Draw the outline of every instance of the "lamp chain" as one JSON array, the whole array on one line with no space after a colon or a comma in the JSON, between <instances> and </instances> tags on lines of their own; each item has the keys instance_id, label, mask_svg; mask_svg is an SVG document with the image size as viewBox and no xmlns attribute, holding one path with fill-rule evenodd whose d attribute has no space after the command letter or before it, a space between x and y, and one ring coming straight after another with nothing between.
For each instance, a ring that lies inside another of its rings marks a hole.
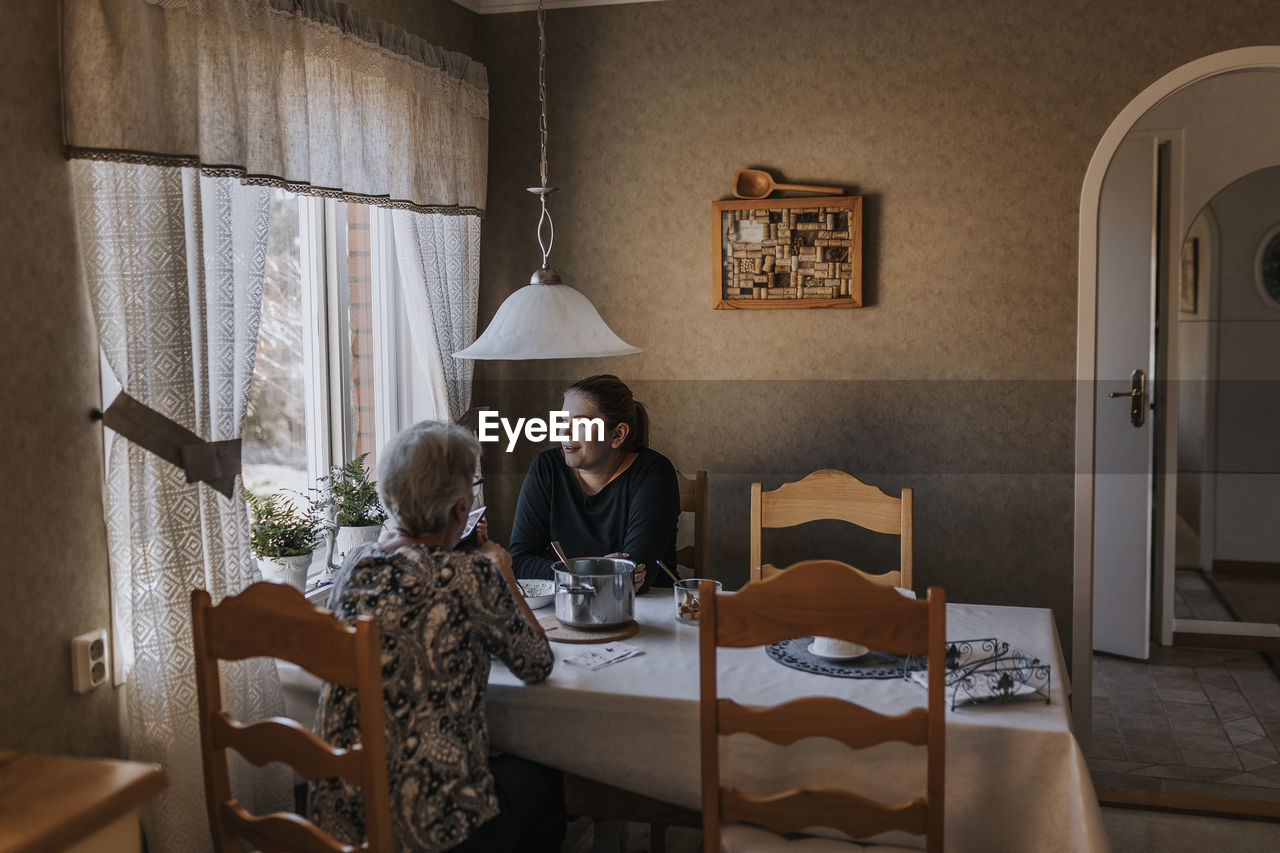
<instances>
[{"instance_id":1,"label":"lamp chain","mask_svg":"<svg viewBox=\"0 0 1280 853\"><path fill-rule=\"evenodd\" d=\"M541 209L537 230L538 242L543 255L542 268L546 269L550 252L554 242L554 225L547 207L546 198L549 191L547 158L548 136L545 63L546 54L545 15L543 0L539 0L537 19L539 36L538 77L540 109L540 187L539 198ZM544 239L543 232L544 221L547 227L549 236Z\"/></svg>"},{"instance_id":2,"label":"lamp chain","mask_svg":"<svg viewBox=\"0 0 1280 853\"><path fill-rule=\"evenodd\" d=\"M539 0L537 20L539 35L539 59L538 73L539 97L541 110L540 117L540 178L542 187L548 187L547 145L548 147L548 128L546 98L546 81L545 70L546 48L545 23L545 11L542 0Z\"/></svg>"}]
</instances>

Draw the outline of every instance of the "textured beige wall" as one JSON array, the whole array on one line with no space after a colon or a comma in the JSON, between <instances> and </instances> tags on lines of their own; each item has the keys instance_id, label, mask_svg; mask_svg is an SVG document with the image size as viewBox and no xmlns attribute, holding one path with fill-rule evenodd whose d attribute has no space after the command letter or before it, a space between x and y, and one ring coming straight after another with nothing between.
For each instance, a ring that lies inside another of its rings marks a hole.
<instances>
[{"instance_id":1,"label":"textured beige wall","mask_svg":"<svg viewBox=\"0 0 1280 853\"><path fill-rule=\"evenodd\" d=\"M81 696L71 690L69 638L95 628L109 628L108 571L102 508L102 431L87 415L100 401L96 337L87 297L79 282L68 166L62 157L57 38L58 4L39 0L22 0L5 6L5 25L0 31L0 182L6 197L0 209L0 273L5 301L0 339L0 446L0 526L4 539L0 599L0 747L78 754L114 755L119 744L113 687L107 685Z\"/></svg>"},{"instance_id":2,"label":"textured beige wall","mask_svg":"<svg viewBox=\"0 0 1280 853\"><path fill-rule=\"evenodd\" d=\"M683 0L556 11L548 14L551 182L565 188L551 200L559 235L552 264L589 295L620 336L645 348L643 355L587 362L482 364L476 399L520 414L547 408L561 382L603 369L620 373L654 409L656 445L682 466L710 471L712 566L731 585L746 578L747 487L756 478L770 486L817 467L840 466L889 487L916 487L916 585L943 584L953 599L1051 606L1061 626L1070 626L1075 315L1078 199L1088 159L1109 122L1140 90L1177 65L1222 49L1280 39L1280 30L1268 2L891 2L854 0ZM779 178L846 185L865 196L865 307L859 311L711 311L710 201L726 197L735 168L768 167ZM537 176L534 16L483 17L481 42L491 81L491 167L482 267L482 324L537 264L534 201L523 191ZM529 454L490 454L494 532L509 524L513 498ZM818 535L774 539L782 559L795 559L812 547L862 553L860 543Z\"/></svg>"}]
</instances>

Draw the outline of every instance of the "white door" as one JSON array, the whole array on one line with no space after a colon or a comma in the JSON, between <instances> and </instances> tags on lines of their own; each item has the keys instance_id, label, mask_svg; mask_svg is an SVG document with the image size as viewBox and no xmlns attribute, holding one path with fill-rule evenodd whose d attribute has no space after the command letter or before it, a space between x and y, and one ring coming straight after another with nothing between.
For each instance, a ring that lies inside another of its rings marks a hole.
<instances>
[{"instance_id":1,"label":"white door","mask_svg":"<svg viewBox=\"0 0 1280 853\"><path fill-rule=\"evenodd\" d=\"M1099 219L1097 373L1095 410L1094 585L1094 649L1146 660L1149 648L1151 587L1153 420L1150 405L1155 358L1153 345L1158 173L1158 140L1149 136L1132 136L1123 142L1111 163L1102 186ZM1134 405L1143 423L1134 426ZM1131 398L1129 391L1145 392Z\"/></svg>"}]
</instances>

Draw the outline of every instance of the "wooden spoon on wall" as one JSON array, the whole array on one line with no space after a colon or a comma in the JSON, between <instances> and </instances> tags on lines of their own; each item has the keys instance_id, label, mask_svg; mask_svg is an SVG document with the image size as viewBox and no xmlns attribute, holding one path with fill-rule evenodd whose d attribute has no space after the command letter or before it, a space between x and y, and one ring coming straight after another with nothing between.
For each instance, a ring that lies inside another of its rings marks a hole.
<instances>
[{"instance_id":1,"label":"wooden spoon on wall","mask_svg":"<svg viewBox=\"0 0 1280 853\"><path fill-rule=\"evenodd\" d=\"M733 195L738 198L749 199L764 199L776 190L789 190L834 195L843 195L844 189L839 187L777 183L766 171L751 169L742 169L735 173L733 184Z\"/></svg>"}]
</instances>

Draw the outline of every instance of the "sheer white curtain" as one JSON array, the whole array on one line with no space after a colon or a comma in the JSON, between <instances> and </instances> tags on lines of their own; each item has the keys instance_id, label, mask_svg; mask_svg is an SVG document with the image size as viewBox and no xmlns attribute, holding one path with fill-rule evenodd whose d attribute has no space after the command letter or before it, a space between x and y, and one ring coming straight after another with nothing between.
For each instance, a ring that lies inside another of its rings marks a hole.
<instances>
[{"instance_id":1,"label":"sheer white curtain","mask_svg":"<svg viewBox=\"0 0 1280 853\"><path fill-rule=\"evenodd\" d=\"M452 354L474 342L477 318L480 239L481 228L479 216L428 214L397 210L392 215L398 265L415 355L432 385L437 419L458 421L470 406L473 366L470 360L453 358Z\"/></svg>"},{"instance_id":2,"label":"sheer white curtain","mask_svg":"<svg viewBox=\"0 0 1280 853\"><path fill-rule=\"evenodd\" d=\"M269 189L244 186L233 178L202 177L197 170L76 160L71 164L83 268L105 357L125 392L211 441L240 437L251 384L261 302L268 219ZM132 666L126 685L128 757L162 764L169 775L170 787L149 802L143 816L149 849L160 853L211 850L204 804L190 612L190 591L207 588L216 600L238 592L258 578L249 550L246 506L202 484L187 484L183 470L130 442L115 440L109 446L106 505L117 663ZM284 705L273 661L250 660L224 666L224 699L238 718L257 719L284 713ZM254 769L240 762L235 768L235 793L256 813L291 807L291 775L285 767Z\"/></svg>"}]
</instances>

